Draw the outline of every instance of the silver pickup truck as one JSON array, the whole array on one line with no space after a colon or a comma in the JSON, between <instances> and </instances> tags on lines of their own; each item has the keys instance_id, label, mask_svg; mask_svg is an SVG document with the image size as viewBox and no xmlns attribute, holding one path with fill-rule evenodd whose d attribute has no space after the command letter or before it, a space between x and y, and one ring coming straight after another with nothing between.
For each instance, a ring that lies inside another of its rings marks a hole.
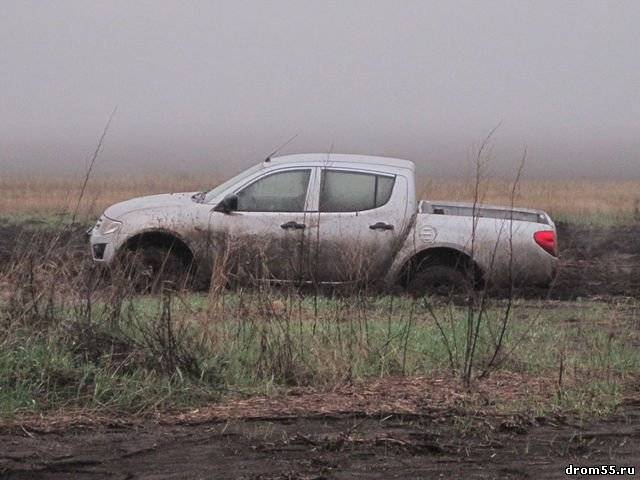
<instances>
[{"instance_id":1,"label":"silver pickup truck","mask_svg":"<svg viewBox=\"0 0 640 480\"><path fill-rule=\"evenodd\" d=\"M461 203L416 200L415 167L411 161L381 157L339 154L298 154L270 158L208 191L156 195L132 199L108 207L90 233L91 252L95 262L112 265L134 252L138 268L151 278L181 275L206 279L222 276L226 283L246 280L322 284L366 284L390 288L400 286L416 292L471 286L548 285L555 276L557 264L556 228L544 211Z\"/></svg>"}]
</instances>

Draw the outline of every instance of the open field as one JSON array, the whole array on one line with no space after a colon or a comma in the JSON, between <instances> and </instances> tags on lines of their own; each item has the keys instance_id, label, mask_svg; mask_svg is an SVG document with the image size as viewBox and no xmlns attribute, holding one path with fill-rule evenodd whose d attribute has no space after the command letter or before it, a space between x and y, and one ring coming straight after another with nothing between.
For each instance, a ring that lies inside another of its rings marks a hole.
<instances>
[{"instance_id":1,"label":"open field","mask_svg":"<svg viewBox=\"0 0 640 480\"><path fill-rule=\"evenodd\" d=\"M478 478L562 477L567 465L639 465L637 445L640 429L640 224L636 223L639 183L522 183L516 204L547 209L558 219L562 269L550 291L520 291L515 299L488 298L483 313L471 385L461 380L470 307L437 299L414 299L404 295L326 295L277 289L243 289L150 296L134 295L116 274L107 278L91 265L82 233L105 204L146 193L204 189L202 179L168 179L91 182L81 209L80 224L70 225L58 213L73 209L78 187L68 179L2 180L0 204L0 448L1 478L225 478L272 479L430 477L470 474ZM425 182L429 198L471 200L470 186L464 182ZM487 182L484 202L509 203L508 182ZM492 361L504 316L509 320L503 347Z\"/></svg>"},{"instance_id":2,"label":"open field","mask_svg":"<svg viewBox=\"0 0 640 480\"><path fill-rule=\"evenodd\" d=\"M113 311L112 300L95 299L90 312L78 311L81 305L60 306L60 310L41 314L42 318L2 319L6 328L0 356L0 403L4 417L24 412L64 409L147 413L177 407L194 406L238 392L248 395L270 395L298 386L330 391L346 384L366 382L378 378L436 376L459 370L463 364L466 308L441 305L426 306L411 299L379 297L354 299L301 298L264 293L230 294L213 300L202 294L173 299L174 306L156 298L125 298L122 313ZM499 371L527 387L527 395L496 395L491 410L547 413L558 409L586 413L609 413L626 397L634 397L640 360L635 303L609 304L598 302L571 303L520 301L511 306L514 313L505 342L509 346L499 360ZM504 309L504 301L496 301L486 312L476 356L480 375L492 354Z\"/></svg>"},{"instance_id":3,"label":"open field","mask_svg":"<svg viewBox=\"0 0 640 480\"><path fill-rule=\"evenodd\" d=\"M640 217L640 181L586 181L526 180L519 183L514 202L515 206L542 209L550 213L555 219L583 224L590 223L605 225L628 223ZM79 177L0 177L0 216L49 216L74 210L83 180ZM144 177L102 177L90 179L79 211L83 217L93 217L100 214L108 205L137 196L159 193L198 191L212 188L226 178L219 176L193 176L183 175ZM419 198L434 200L472 201L474 197L474 182L469 180L434 179L424 178L418 182ZM480 183L480 196L483 203L511 205L512 181L491 179Z\"/></svg>"}]
</instances>

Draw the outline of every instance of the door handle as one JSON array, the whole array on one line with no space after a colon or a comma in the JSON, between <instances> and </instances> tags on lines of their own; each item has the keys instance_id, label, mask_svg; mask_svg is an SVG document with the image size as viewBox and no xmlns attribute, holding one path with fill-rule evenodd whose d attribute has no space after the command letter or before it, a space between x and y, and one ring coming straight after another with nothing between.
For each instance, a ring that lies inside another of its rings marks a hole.
<instances>
[{"instance_id":1,"label":"door handle","mask_svg":"<svg viewBox=\"0 0 640 480\"><path fill-rule=\"evenodd\" d=\"M293 229L297 230L306 228L306 224L298 223L294 221L289 221L289 222L282 224L281 227L283 229Z\"/></svg>"},{"instance_id":2,"label":"door handle","mask_svg":"<svg viewBox=\"0 0 640 480\"><path fill-rule=\"evenodd\" d=\"M395 229L393 225L382 222L378 222L374 224L369 226L370 229L375 230L391 230Z\"/></svg>"}]
</instances>

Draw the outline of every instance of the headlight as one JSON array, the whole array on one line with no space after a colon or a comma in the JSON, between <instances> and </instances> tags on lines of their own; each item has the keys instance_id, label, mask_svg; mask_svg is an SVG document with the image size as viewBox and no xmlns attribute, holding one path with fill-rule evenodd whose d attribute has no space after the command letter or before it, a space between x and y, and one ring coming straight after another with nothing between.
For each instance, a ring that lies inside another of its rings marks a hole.
<instances>
[{"instance_id":1,"label":"headlight","mask_svg":"<svg viewBox=\"0 0 640 480\"><path fill-rule=\"evenodd\" d=\"M95 228L99 234L103 235L107 235L115 233L121 228L122 222L116 221L108 218L104 216L102 216L97 223Z\"/></svg>"}]
</instances>

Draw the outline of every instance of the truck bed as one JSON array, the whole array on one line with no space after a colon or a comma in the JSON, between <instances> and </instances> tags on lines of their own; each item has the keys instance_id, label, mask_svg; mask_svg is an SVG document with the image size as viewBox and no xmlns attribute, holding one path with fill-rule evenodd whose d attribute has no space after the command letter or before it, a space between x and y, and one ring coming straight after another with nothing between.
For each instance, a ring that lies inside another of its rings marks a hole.
<instances>
[{"instance_id":1,"label":"truck bed","mask_svg":"<svg viewBox=\"0 0 640 480\"><path fill-rule=\"evenodd\" d=\"M545 212L531 209L517 208L512 209L507 207L457 202L442 202L422 200L419 204L418 211L419 214L427 214L470 217L475 216L481 218L489 218L530 222L549 225L551 222L548 216Z\"/></svg>"}]
</instances>

